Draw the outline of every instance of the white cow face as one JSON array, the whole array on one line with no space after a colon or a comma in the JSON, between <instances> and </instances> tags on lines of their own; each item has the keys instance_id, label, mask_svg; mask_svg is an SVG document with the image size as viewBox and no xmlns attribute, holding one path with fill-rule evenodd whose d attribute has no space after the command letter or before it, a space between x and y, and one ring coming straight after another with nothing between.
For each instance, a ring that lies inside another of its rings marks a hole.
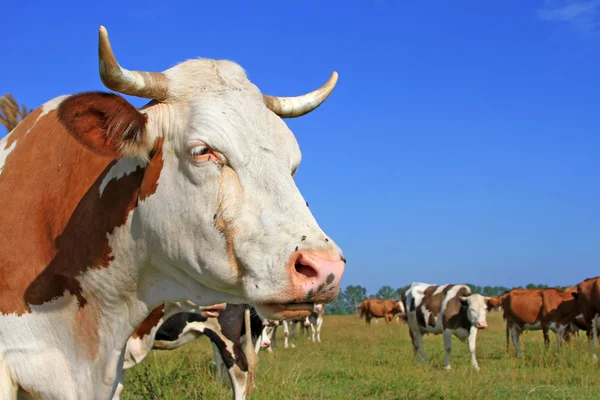
<instances>
[{"instance_id":1,"label":"white cow face","mask_svg":"<svg viewBox=\"0 0 600 400\"><path fill-rule=\"evenodd\" d=\"M336 297L345 264L341 249L320 228L292 178L300 163L301 153L295 137L282 120L265 106L261 93L245 76L241 68L230 62L196 61L181 65L166 74L174 81L185 79L189 81L196 71L208 67L217 74L209 75L188 100L174 104L149 106L145 111L151 123L162 128L155 134L163 139L162 150L164 161L156 193L139 206L145 232L151 233L153 258L161 263L164 270L175 267L202 284L238 298L246 298L268 317L306 313L312 310L314 301L329 302Z\"/></svg>"},{"instance_id":2,"label":"white cow face","mask_svg":"<svg viewBox=\"0 0 600 400\"><path fill-rule=\"evenodd\" d=\"M479 329L483 329L487 328L487 324L486 320L487 314L487 308L486 297L479 294L472 294L468 296L461 296L460 300L463 304L467 306L467 315L472 325Z\"/></svg>"},{"instance_id":3,"label":"white cow face","mask_svg":"<svg viewBox=\"0 0 600 400\"><path fill-rule=\"evenodd\" d=\"M161 73L143 73L125 70L116 62L105 30L101 27L99 49L101 78L108 87L123 93L154 99L141 110L137 110L123 98L112 94L86 94L73 98L63 114L71 117L70 129L77 138L103 154L120 159L110 176L117 178L142 168L144 174L130 231L114 239L123 248L132 241L136 254L149 269L143 276L158 293L154 302L171 302L185 300L177 296L193 296L197 293L212 293L206 302L242 302L255 305L258 312L271 320L310 315L315 303L328 303L337 296L345 262L341 249L320 228L292 178L302 160L298 143L282 118L302 115L316 108L334 89L336 74L321 88L304 96L285 98L264 95L247 77L242 68L233 62L202 59L188 60Z\"/></svg>"}]
</instances>

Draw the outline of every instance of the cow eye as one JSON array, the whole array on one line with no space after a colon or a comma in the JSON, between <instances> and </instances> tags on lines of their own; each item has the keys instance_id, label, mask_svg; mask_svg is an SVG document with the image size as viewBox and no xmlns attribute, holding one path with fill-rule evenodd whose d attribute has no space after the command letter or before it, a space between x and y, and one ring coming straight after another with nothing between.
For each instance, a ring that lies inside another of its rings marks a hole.
<instances>
[{"instance_id":1,"label":"cow eye","mask_svg":"<svg viewBox=\"0 0 600 400\"><path fill-rule=\"evenodd\" d=\"M209 146L203 144L201 145L196 145L190 149L190 156L193 161L197 162L214 161L218 160L218 156L216 154Z\"/></svg>"},{"instance_id":2,"label":"cow eye","mask_svg":"<svg viewBox=\"0 0 600 400\"><path fill-rule=\"evenodd\" d=\"M193 158L197 158L208 153L209 152L209 148L206 146L196 146L191 150L191 154Z\"/></svg>"}]
</instances>

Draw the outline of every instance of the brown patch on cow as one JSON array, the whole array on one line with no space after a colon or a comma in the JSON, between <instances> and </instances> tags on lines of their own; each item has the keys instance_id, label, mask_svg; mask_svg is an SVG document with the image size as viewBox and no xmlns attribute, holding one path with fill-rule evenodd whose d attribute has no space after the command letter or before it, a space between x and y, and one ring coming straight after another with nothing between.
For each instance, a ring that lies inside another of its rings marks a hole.
<instances>
[{"instance_id":1,"label":"brown patch on cow","mask_svg":"<svg viewBox=\"0 0 600 400\"><path fill-rule=\"evenodd\" d=\"M458 290L455 296L448 300L442 316L443 329L455 329L462 328L468 330L471 328L471 323L468 317L468 307L461 302L460 297L470 295L471 293L470 289L463 287Z\"/></svg>"},{"instance_id":2,"label":"brown patch on cow","mask_svg":"<svg viewBox=\"0 0 600 400\"><path fill-rule=\"evenodd\" d=\"M132 334L132 338L136 339L137 338L142 338L150 333L154 327L156 327L160 321L160 320L164 315L164 303L152 310L152 312L148 316Z\"/></svg>"},{"instance_id":3,"label":"brown patch on cow","mask_svg":"<svg viewBox=\"0 0 600 400\"><path fill-rule=\"evenodd\" d=\"M592 326L592 321L597 313L600 312L600 277L591 277L593 278L588 278L581 282L577 286L577 294L576 294L580 310L588 326Z\"/></svg>"},{"instance_id":4,"label":"brown patch on cow","mask_svg":"<svg viewBox=\"0 0 600 400\"><path fill-rule=\"evenodd\" d=\"M141 184L139 195L140 202L144 200L148 197L155 193L158 187L158 181L160 177L164 163L163 148L163 137L156 140L154 149L151 155L151 162L146 167L143 180Z\"/></svg>"},{"instance_id":5,"label":"brown patch on cow","mask_svg":"<svg viewBox=\"0 0 600 400\"><path fill-rule=\"evenodd\" d=\"M83 351L87 359L92 360L97 358L99 350L99 314L97 308L93 306L89 307L80 308L75 315L75 318L73 322L73 328L74 332L73 336L77 347Z\"/></svg>"},{"instance_id":6,"label":"brown patch on cow","mask_svg":"<svg viewBox=\"0 0 600 400\"><path fill-rule=\"evenodd\" d=\"M215 225L223 236L225 240L229 263L232 269L237 272L238 276L245 276L245 270L242 264L237 257L234 246L234 237L238 231L234 225L234 221L229 214L230 211L225 203L229 201L239 201L241 196L242 189L237 175L231 167L224 165L221 172L217 204L217 213L214 219Z\"/></svg>"},{"instance_id":7,"label":"brown patch on cow","mask_svg":"<svg viewBox=\"0 0 600 400\"><path fill-rule=\"evenodd\" d=\"M38 119L42 112L42 107L38 107L29 114L13 129L7 137L7 141L6 143L5 150L11 147L15 141L19 142L18 141L25 136L28 131L35 125Z\"/></svg>"},{"instance_id":8,"label":"brown patch on cow","mask_svg":"<svg viewBox=\"0 0 600 400\"><path fill-rule=\"evenodd\" d=\"M58 110L58 118L71 134L88 148L97 154L114 158L119 158L124 155L140 155L145 153L145 149L149 149L146 131L147 115L140 112L124 98L117 94L102 92L86 92L71 96L62 102Z\"/></svg>"},{"instance_id":9,"label":"brown patch on cow","mask_svg":"<svg viewBox=\"0 0 600 400\"><path fill-rule=\"evenodd\" d=\"M431 322L432 315L434 323L430 325L435 326L435 320L439 314L441 310L442 303L447 293L454 285L448 285L436 294L434 294L439 286L431 286L426 288L424 292L424 296L422 301L422 305L431 313L430 320Z\"/></svg>"},{"instance_id":10,"label":"brown patch on cow","mask_svg":"<svg viewBox=\"0 0 600 400\"><path fill-rule=\"evenodd\" d=\"M521 327L525 324L533 325L541 320L542 304L542 289L515 289L508 293L503 303L504 312L506 316L511 322L516 324Z\"/></svg>"},{"instance_id":11,"label":"brown patch on cow","mask_svg":"<svg viewBox=\"0 0 600 400\"><path fill-rule=\"evenodd\" d=\"M113 258L107 237L116 228L124 224L130 211L136 206L139 190L145 171L141 167L130 174L109 182L100 198L99 188L104 178L115 163L114 159L91 151L72 136L58 120L56 109L40 118L28 134L20 137L18 145L8 156L0 179L0 209L11 211L0 213L0 268L0 314L20 314L31 312L30 305L40 305L69 293L76 297L81 308L87 303L78 277L89 269L106 268ZM30 121L17 129L26 129Z\"/></svg>"}]
</instances>

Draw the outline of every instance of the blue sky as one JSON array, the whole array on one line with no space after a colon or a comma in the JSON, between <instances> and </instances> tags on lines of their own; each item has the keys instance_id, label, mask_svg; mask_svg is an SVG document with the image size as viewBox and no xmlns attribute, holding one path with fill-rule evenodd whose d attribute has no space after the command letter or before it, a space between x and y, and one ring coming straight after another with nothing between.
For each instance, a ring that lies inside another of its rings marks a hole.
<instances>
[{"instance_id":1,"label":"blue sky","mask_svg":"<svg viewBox=\"0 0 600 400\"><path fill-rule=\"evenodd\" d=\"M119 62L127 68L160 71L191 57L227 58L240 63L263 92L276 95L298 95L320 86L335 69L340 79L331 97L314 113L287 122L297 137L304 155L296 180L323 229L344 249L349 264L341 285L361 284L373 293L383 284L399 287L416 280L434 283L467 282L483 285L518 285L532 282L566 286L600 273L600 1L426 1L366 0L362 1L244 2L162 1L126 2L108 0L99 5L63 1L41 2L8 0L3 3L3 61L0 65L0 94L11 92L21 102L34 107L57 95L104 88L98 76L97 55L98 26L106 25ZM137 107L146 101L128 97Z\"/></svg>"}]
</instances>

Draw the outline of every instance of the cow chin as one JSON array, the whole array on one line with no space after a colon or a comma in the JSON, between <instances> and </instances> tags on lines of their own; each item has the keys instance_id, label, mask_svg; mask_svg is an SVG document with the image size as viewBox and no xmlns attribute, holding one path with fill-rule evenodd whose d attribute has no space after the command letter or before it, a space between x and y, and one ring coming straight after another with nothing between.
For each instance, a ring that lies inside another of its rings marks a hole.
<instances>
[{"instance_id":1,"label":"cow chin","mask_svg":"<svg viewBox=\"0 0 600 400\"><path fill-rule=\"evenodd\" d=\"M307 302L305 303L297 303L279 304L274 303L258 304L255 306L260 315L267 319L278 320L293 318L301 318L309 316L313 310L315 303Z\"/></svg>"}]
</instances>

